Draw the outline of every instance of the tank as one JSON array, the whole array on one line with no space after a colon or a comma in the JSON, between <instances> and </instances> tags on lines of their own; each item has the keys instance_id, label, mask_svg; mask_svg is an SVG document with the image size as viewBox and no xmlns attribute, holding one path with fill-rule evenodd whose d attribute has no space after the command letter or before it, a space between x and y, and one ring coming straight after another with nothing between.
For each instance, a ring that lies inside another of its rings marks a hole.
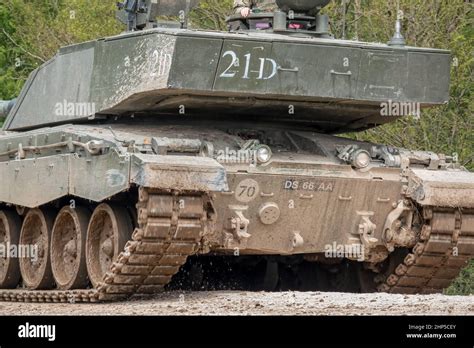
<instances>
[{"instance_id":1,"label":"tank","mask_svg":"<svg viewBox=\"0 0 474 348\"><path fill-rule=\"evenodd\" d=\"M204 279L266 289L311 289L408 293L442 292L474 255L474 175L458 164L456 157L353 140L333 134L367 129L411 115L418 116L421 109L444 104L449 100L450 51L406 46L399 30L387 45L334 39L328 31L328 17L318 12L330 1L277 1L280 9L274 13L255 11L247 19L236 15L228 17L229 32L214 32L188 29L184 15L180 23L159 22L156 14L186 14L198 1L129 1L119 5L118 16L130 30L120 35L61 48L56 56L32 73L7 116L0 139L0 239L3 250L0 266L0 301L87 302L124 300L132 296L158 292L184 281L202 289Z\"/></svg>"}]
</instances>

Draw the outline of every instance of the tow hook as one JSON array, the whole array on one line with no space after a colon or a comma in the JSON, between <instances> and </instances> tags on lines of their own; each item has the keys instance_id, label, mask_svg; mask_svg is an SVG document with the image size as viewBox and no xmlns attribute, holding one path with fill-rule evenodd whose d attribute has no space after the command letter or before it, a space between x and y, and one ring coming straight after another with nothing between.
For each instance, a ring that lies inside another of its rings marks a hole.
<instances>
[{"instance_id":1,"label":"tow hook","mask_svg":"<svg viewBox=\"0 0 474 348\"><path fill-rule=\"evenodd\" d=\"M373 237L373 233L375 232L376 226L370 219L373 213L365 212L358 212L361 216L360 221L358 227L358 234L360 235L360 239L362 243L366 248L371 249L379 242L377 238Z\"/></svg>"}]
</instances>

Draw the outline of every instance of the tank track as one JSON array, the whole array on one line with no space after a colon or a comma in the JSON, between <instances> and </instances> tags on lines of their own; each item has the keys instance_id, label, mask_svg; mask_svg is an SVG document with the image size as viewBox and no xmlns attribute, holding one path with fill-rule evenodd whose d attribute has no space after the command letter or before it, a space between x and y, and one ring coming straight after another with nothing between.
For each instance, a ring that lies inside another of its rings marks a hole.
<instances>
[{"instance_id":1,"label":"tank track","mask_svg":"<svg viewBox=\"0 0 474 348\"><path fill-rule=\"evenodd\" d=\"M95 289L73 290L30 290L24 289L0 290L0 301L27 302L61 302L65 303L115 301L125 300L134 295L144 295L162 291L190 256L198 251L202 237L206 231L208 213L205 207L205 195L192 195L165 194L142 187L139 192L139 201L137 205L138 219L138 227L102 281ZM412 250L378 288L381 292L410 294L419 293L438 293L450 285L459 272L474 255L474 211L436 207L423 210L425 222L421 230L419 241Z\"/></svg>"},{"instance_id":2,"label":"tank track","mask_svg":"<svg viewBox=\"0 0 474 348\"><path fill-rule=\"evenodd\" d=\"M30 290L24 289L0 290L0 300L20 302L95 302L124 300L134 295L143 295L162 291L166 285L185 263L188 257L198 251L202 237L206 231L207 213L205 209L205 198L202 194L192 195L165 194L145 188L139 188L139 201L137 205L138 217L138 227L133 233L132 237L104 277L102 282L95 289L75 290Z\"/></svg>"},{"instance_id":3,"label":"tank track","mask_svg":"<svg viewBox=\"0 0 474 348\"><path fill-rule=\"evenodd\" d=\"M450 285L458 275L460 271L474 255L474 211L434 207L424 209L423 216L425 222L421 230L419 242L415 245L413 249L377 289L382 292L410 294L420 293L424 294L439 293Z\"/></svg>"}]
</instances>

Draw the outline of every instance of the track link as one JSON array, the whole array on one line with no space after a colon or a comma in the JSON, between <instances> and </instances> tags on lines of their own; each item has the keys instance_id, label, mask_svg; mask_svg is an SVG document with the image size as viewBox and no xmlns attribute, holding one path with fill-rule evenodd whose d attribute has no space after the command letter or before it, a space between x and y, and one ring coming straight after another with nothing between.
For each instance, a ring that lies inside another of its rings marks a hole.
<instances>
[{"instance_id":1,"label":"track link","mask_svg":"<svg viewBox=\"0 0 474 348\"><path fill-rule=\"evenodd\" d=\"M133 233L132 237L104 277L103 281L94 289L65 291L57 290L29 290L25 289L7 290L0 290L0 300L22 302L93 302L125 300L133 295L142 295L162 291L166 285L185 263L188 257L196 253L199 249L201 240L206 231L207 213L205 209L205 197L201 194L193 195L165 194L145 188L139 188L139 201L137 205L139 226Z\"/></svg>"},{"instance_id":2,"label":"track link","mask_svg":"<svg viewBox=\"0 0 474 348\"><path fill-rule=\"evenodd\" d=\"M395 269L377 289L382 292L412 294L419 293L425 294L438 293L449 286L458 275L460 271L474 255L474 211L458 209L436 208L425 208L423 213L425 221L420 234L420 239L413 249Z\"/></svg>"}]
</instances>

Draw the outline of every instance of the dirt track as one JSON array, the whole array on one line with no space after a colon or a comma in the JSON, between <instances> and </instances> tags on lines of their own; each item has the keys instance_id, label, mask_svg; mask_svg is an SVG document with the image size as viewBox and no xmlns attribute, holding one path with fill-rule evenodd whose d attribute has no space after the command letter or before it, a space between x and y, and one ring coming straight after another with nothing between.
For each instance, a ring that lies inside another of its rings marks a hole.
<instances>
[{"instance_id":1,"label":"dirt track","mask_svg":"<svg viewBox=\"0 0 474 348\"><path fill-rule=\"evenodd\" d=\"M365 294L332 293L310 292L286 292L278 293L226 291L216 292L174 292L161 294L149 299L136 299L129 302L108 304L78 304L10 303L0 302L0 315L153 315L474 315L474 296L415 295Z\"/></svg>"}]
</instances>

